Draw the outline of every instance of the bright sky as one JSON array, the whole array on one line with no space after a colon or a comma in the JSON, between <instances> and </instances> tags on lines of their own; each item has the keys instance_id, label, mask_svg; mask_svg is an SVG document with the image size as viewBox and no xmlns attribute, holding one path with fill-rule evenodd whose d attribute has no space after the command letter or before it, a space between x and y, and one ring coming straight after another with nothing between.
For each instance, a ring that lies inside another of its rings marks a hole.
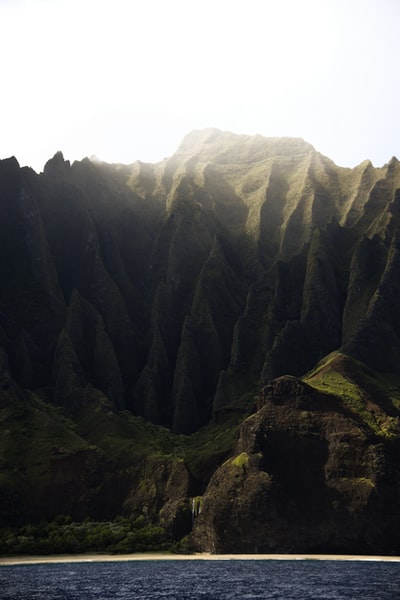
<instances>
[{"instance_id":1,"label":"bright sky","mask_svg":"<svg viewBox=\"0 0 400 600\"><path fill-rule=\"evenodd\" d=\"M354 166L368 157L378 167L395 155L400 159L400 0L0 0L0 52L1 60L0 127L0 158L16 155L21 165L29 165L39 172L58 149L71 161L95 154L105 161L130 163L137 159L155 162L173 153L184 135L194 129L214 127L240 133L274 136L300 136L341 166Z\"/></svg>"}]
</instances>

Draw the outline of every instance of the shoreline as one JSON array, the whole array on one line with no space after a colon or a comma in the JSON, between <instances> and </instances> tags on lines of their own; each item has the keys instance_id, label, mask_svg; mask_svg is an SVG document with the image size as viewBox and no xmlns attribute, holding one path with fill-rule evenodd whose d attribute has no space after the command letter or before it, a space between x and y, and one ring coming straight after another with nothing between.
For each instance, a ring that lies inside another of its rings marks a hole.
<instances>
[{"instance_id":1,"label":"shoreline","mask_svg":"<svg viewBox=\"0 0 400 600\"><path fill-rule=\"evenodd\" d=\"M138 553L122 555L100 554L92 554L65 555L31 556L0 557L0 566L13 566L18 565L41 564L96 562L114 562L176 560L180 561L191 560L207 560L211 561L226 560L321 560L344 561L371 561L400 562L400 556L358 555L306 554L211 554L207 553L187 554L145 553Z\"/></svg>"}]
</instances>

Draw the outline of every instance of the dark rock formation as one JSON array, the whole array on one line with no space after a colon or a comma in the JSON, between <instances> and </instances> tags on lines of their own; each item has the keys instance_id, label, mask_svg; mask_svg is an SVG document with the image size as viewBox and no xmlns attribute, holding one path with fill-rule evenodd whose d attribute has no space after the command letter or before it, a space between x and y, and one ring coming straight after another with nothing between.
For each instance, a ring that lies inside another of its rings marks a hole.
<instances>
[{"instance_id":1,"label":"dark rock formation","mask_svg":"<svg viewBox=\"0 0 400 600\"><path fill-rule=\"evenodd\" d=\"M391 550L397 523L398 482L397 375L400 369L399 254L400 163L394 158L381 169L366 161L354 169L340 168L301 139L240 136L212 129L189 134L172 157L157 164L110 165L85 159L71 164L58 152L39 175L10 159L0 160L0 345L5 381L0 397L11 429L19 422L11 407L20 407L30 424L26 429L40 447L47 447L44 434L37 438L36 409L51 429L60 419L47 411L59 410L75 423L64 430L68 454L56 454L59 471L44 451L40 458L46 477L21 458L9 437L0 450L12 458L5 459L2 511L28 516L26 496L29 485L37 485L36 510L51 516L50 504L70 486L76 515L105 516L146 506L148 522L162 522L176 538L187 533L190 498L204 494L210 475L219 465L206 491L193 538L198 547L213 549L271 550L276 549ZM339 349L376 373L378 385L352 374L351 383L338 382L328 368L325 379L312 380L328 386L330 395L314 391L298 380L281 376L305 376L322 358ZM156 425L154 440L164 440L166 427L175 434L194 434L184 442L179 436L161 451L148 447L139 419L131 424L129 412ZM264 402L255 393L266 384L265 405L243 425L234 457L221 465L233 448L233 433L240 419ZM358 389L353 406L341 403L348 386ZM26 480L12 475L14 463L32 473ZM142 477L144 459L154 472L147 485ZM113 485L116 491L113 501L106 498ZM384 502L390 509L387 518L382 516ZM18 433L18 443L29 445ZM217 439L206 441L207 431Z\"/></svg>"},{"instance_id":2,"label":"dark rock formation","mask_svg":"<svg viewBox=\"0 0 400 600\"><path fill-rule=\"evenodd\" d=\"M337 400L312 388L298 379L285 376L272 381L264 390L263 407L243 423L234 456L216 470L202 499L200 514L196 517L193 535L195 546L204 551L250 553L296 552L347 553L395 553L399 551L398 535L400 526L399 501L399 467L400 449L398 441L389 444L370 432Z\"/></svg>"},{"instance_id":3,"label":"dark rock formation","mask_svg":"<svg viewBox=\"0 0 400 600\"><path fill-rule=\"evenodd\" d=\"M189 134L173 157L155 166L142 163L126 166L84 162L69 164L59 152L47 163L42 175L20 168L15 159L1 161L1 310L6 350L15 379L32 388L53 388L55 402L68 403L60 381L71 378L71 388L89 383L103 391L117 408L130 408L154 422L172 427L177 432L191 432L209 420L211 413L220 409L233 390L287 373L302 375L321 357L345 343L345 349L371 365L380 356L379 369L399 367L399 332L393 325L395 305L389 306L395 292L398 187L400 183L400 165L395 159L379 170L367 162L352 170L339 168L301 140L241 136L210 130ZM390 333L390 352L377 351L376 327L385 340Z\"/></svg>"}]
</instances>

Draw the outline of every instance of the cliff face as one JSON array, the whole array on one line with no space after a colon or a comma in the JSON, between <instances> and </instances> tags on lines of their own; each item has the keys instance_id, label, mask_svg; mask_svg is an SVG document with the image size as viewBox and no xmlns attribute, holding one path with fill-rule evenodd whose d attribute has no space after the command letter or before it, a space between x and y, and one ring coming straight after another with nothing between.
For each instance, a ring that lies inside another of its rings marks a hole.
<instances>
[{"instance_id":1,"label":"cliff face","mask_svg":"<svg viewBox=\"0 0 400 600\"><path fill-rule=\"evenodd\" d=\"M89 407L104 406L113 414L126 409L176 433L192 434L211 421L221 425L250 406L246 397L281 375L302 376L333 351L340 350L373 371L397 374L400 368L399 267L400 163L394 158L381 169L366 161L354 169L341 169L301 139L239 136L210 129L189 134L172 157L154 166L138 162L128 166L82 161L71 164L58 152L39 176L12 158L0 162L0 337L5 375L19 391L61 408L79 424ZM243 549L291 547L282 527L289 522L295 539L305 539L308 514L320 513L320 532L307 546L318 548L324 539L337 548L334 531L349 531L349 539L360 539L370 506L395 503L368 460L352 474L332 475L338 462L359 456L380 456L374 428L366 434L354 416L361 407L345 410L322 393L302 387L303 392L266 393L265 404L252 418L252 434L246 420L233 459L215 473L206 496L196 542L208 549L227 549L236 544L251 513L255 522ZM149 501L154 513L196 490L203 492L213 469L227 456L225 450L208 457L177 498ZM238 482L243 484L236 504L226 508L227 496L217 501L218 484L236 495ZM386 387L386 403L379 408L382 419L399 417ZM230 520L224 529L209 530L218 505ZM122 484L119 508L141 504ZM392 425L389 457L396 457L396 429ZM271 537L259 525L267 511ZM300 410L296 403L299 396L315 408ZM87 451L88 461L101 462L101 456ZM306 491L312 488L314 501L306 507ZM293 505L282 513L281 505L289 506L295 488L298 492ZM133 487L139 475L132 471L127 479ZM357 527L350 527L351 514L357 515ZM295 528L300 513L305 516L300 529ZM347 443L350 454L341 456ZM335 387L329 393L342 395Z\"/></svg>"},{"instance_id":2,"label":"cliff face","mask_svg":"<svg viewBox=\"0 0 400 600\"><path fill-rule=\"evenodd\" d=\"M394 370L400 363L399 329L396 322L398 187L400 183L400 165L395 159L379 170L367 162L352 170L339 168L301 140L238 136L211 130L189 134L173 157L157 165L135 164L129 167L83 162L71 165L58 153L39 176L10 159L1 162L1 279L2 339L15 380L32 389L45 387L56 402L71 408L78 404L82 389L89 383L106 394L116 408L129 408L153 421L187 433L195 430L223 406L234 390L287 373L300 375L310 369L320 357L341 346L371 365Z\"/></svg>"},{"instance_id":3,"label":"cliff face","mask_svg":"<svg viewBox=\"0 0 400 600\"><path fill-rule=\"evenodd\" d=\"M201 510L195 521L193 536L195 546L205 551L257 553L292 552L349 553L396 552L400 525L399 502L399 464L398 419L395 434L389 439L366 426L344 401L322 392L293 377L284 376L275 380L264 389L261 408L243 423L233 457L222 464L213 475L202 499Z\"/></svg>"}]
</instances>

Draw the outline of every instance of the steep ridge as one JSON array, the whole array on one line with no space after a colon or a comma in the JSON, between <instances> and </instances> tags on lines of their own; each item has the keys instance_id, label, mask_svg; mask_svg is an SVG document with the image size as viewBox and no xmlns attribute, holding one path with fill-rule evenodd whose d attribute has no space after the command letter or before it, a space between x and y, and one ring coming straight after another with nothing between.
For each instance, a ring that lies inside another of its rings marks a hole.
<instances>
[{"instance_id":1,"label":"steep ridge","mask_svg":"<svg viewBox=\"0 0 400 600\"><path fill-rule=\"evenodd\" d=\"M60 371L71 370L81 387L90 383L109 395L116 407L133 409L153 421L183 432L195 431L221 404L231 377L237 389L286 373L299 375L311 368L320 357L341 346L343 340L351 353L359 355L350 343L377 289L397 224L395 192L400 181L400 167L396 158L379 170L366 161L354 170L339 168L300 139L240 136L211 129L189 134L173 156L159 164L110 165L86 160L71 165L58 153L38 176L28 169L20 169L14 159L2 162L2 294L1 303L4 323L14 322L13 333L3 332L11 367L16 379L33 388L53 388L60 403ZM80 330L69 334L65 326L79 303L87 308L80 310ZM363 360L373 350L363 341ZM364 252L380 265L370 268Z\"/></svg>"},{"instance_id":2,"label":"steep ridge","mask_svg":"<svg viewBox=\"0 0 400 600\"><path fill-rule=\"evenodd\" d=\"M357 411L341 406L341 392L331 391L335 399L315 393L297 380L333 351L340 351L377 373L395 377L400 368L399 267L400 163L394 158L380 169L366 161L354 169L340 168L301 139L238 135L209 129L188 134L173 156L157 164L112 165L86 159L71 164L58 152L39 175L19 166L15 158L0 161L0 336L7 393L4 410L9 411L16 397L27 415L32 415L31 404L60 407L83 431L78 447L101 446L100 452L86 455L105 473L112 469L121 491L115 511L147 505L146 518L158 522L160 510L169 526L188 534L187 497L204 494L204 512L191 541L199 548L227 550L237 544L249 514L235 507L236 533L219 531L209 526L227 507L217 504L213 485L226 479L229 490L238 465L252 465L240 481L259 481L251 494L273 494L268 508L282 524L300 517L305 495L291 514L278 513L276 479L286 488L285 502L294 492L280 463L259 462L245 423L236 450L232 436L242 418L250 412L261 437L271 428L276 432L261 453L298 451L306 463L316 451L318 463L310 470L319 477L316 498L323 503L322 520L329 516L332 528L305 542L305 531L297 531L298 547L317 548L329 542L332 549L345 547L346 518L331 511L334 501L349 510L355 500L349 487L321 475L342 456L329 437L344 429L350 435L348 462L352 447L374 454L377 434L381 444L388 444L388 467L395 469L398 405L388 400L379 408L382 422L390 418L390 442L369 423L359 426ZM188 450L181 495L168 494L163 484L179 470L171 448L178 444L179 463L185 453L178 435L164 457L154 459L156 477L137 497L134 486L140 486L143 456L128 445L109 463L102 461L113 446L88 426L91 417L128 437L140 431L140 419L128 427L112 420L128 418L124 410L176 434L190 435L185 443L200 448L208 427L221 427L221 445L204 453ZM255 529L242 549L289 548L291 542L274 531L274 542L254 543ZM298 397L330 407L305 422L296 401ZM103 488L93 480L86 489L77 486L77 493L101 507ZM361 469L357 479L372 479L378 504L384 496L393 507L397 499ZM301 451L303 433L293 445L286 437L305 429L320 440ZM121 458L138 461L137 469L116 466ZM357 546L366 512L351 535ZM371 383L355 378L366 395ZM340 502L328 489L342 487ZM243 500L252 514L253 498ZM337 543L332 538L335 527L341 531ZM234 458L217 471L230 452ZM307 489L314 475L304 474ZM68 448L76 443L68 430ZM390 386L379 393L390 399ZM387 521L378 530L396 526ZM353 481L354 494L363 493ZM290 473L300 465L288 464ZM369 395L368 410L375 404Z\"/></svg>"}]
</instances>

